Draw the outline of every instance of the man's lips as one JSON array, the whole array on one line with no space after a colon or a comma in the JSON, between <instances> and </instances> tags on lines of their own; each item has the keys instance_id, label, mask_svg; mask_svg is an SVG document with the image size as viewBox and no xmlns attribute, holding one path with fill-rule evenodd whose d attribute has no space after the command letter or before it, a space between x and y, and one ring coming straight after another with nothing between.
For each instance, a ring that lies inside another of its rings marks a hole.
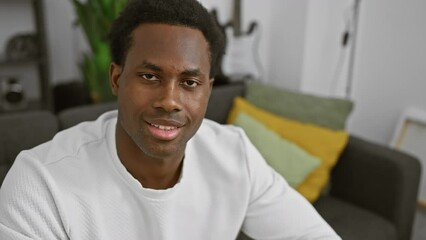
<instances>
[{"instance_id":1,"label":"man's lips","mask_svg":"<svg viewBox=\"0 0 426 240\"><path fill-rule=\"evenodd\" d=\"M169 141L175 139L178 135L183 125L180 122L167 120L156 120L154 121L147 121L148 128L153 137L160 140Z\"/></svg>"},{"instance_id":2,"label":"man's lips","mask_svg":"<svg viewBox=\"0 0 426 240\"><path fill-rule=\"evenodd\" d=\"M160 129L162 130L166 130L167 131L173 130L179 127L170 126L166 126L162 125L152 124L150 122L150 125Z\"/></svg>"}]
</instances>

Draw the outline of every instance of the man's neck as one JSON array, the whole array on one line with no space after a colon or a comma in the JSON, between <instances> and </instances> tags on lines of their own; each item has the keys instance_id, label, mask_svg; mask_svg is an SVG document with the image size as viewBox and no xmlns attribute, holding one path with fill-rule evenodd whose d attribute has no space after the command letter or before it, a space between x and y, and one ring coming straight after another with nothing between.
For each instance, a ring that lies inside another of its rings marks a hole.
<instances>
[{"instance_id":1,"label":"man's neck","mask_svg":"<svg viewBox=\"0 0 426 240\"><path fill-rule=\"evenodd\" d=\"M173 187L179 180L183 163L182 161L176 166L168 166L171 164L145 164L145 162L139 160L135 161L131 161L121 160L121 161L131 175L141 183L144 188L157 189L167 189Z\"/></svg>"}]
</instances>

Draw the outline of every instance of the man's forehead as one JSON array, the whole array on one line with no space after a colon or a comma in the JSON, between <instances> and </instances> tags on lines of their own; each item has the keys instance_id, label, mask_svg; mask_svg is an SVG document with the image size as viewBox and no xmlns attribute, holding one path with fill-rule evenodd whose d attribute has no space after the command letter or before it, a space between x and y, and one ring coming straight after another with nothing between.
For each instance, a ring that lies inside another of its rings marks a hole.
<instances>
[{"instance_id":1,"label":"man's forehead","mask_svg":"<svg viewBox=\"0 0 426 240\"><path fill-rule=\"evenodd\" d=\"M138 44L141 45L147 44L150 47L162 47L166 48L174 45L178 45L182 48L199 48L207 50L207 52L210 56L210 48L206 38L200 30L185 26L156 23L152 23L148 24L141 24L133 31L132 36L132 43L130 47Z\"/></svg>"},{"instance_id":2,"label":"man's forehead","mask_svg":"<svg viewBox=\"0 0 426 240\"><path fill-rule=\"evenodd\" d=\"M136 34L144 34L144 32L157 32L163 34L165 32L161 30L166 30L165 33L170 33L170 29L173 29L178 30L173 32L178 32L184 34L194 34L202 36L205 41L207 42L207 40L204 35L202 31L196 28L190 26L178 24L162 23L142 23L135 28L132 33L133 37Z\"/></svg>"},{"instance_id":3,"label":"man's forehead","mask_svg":"<svg viewBox=\"0 0 426 240\"><path fill-rule=\"evenodd\" d=\"M208 44L203 34L199 30L185 26L153 23L155 24L142 24L134 30L132 47L130 46L127 58L134 67L152 67L151 69L167 66L174 66L180 69L179 71L187 71L197 69L202 72L210 71L210 54ZM143 63L150 63L148 65Z\"/></svg>"}]
</instances>

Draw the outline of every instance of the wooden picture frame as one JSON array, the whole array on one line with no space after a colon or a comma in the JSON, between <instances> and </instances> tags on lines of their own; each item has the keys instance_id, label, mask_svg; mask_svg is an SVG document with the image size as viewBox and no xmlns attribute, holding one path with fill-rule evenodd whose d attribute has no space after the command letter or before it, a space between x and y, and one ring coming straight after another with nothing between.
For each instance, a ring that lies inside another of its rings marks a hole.
<instances>
[{"instance_id":1,"label":"wooden picture frame","mask_svg":"<svg viewBox=\"0 0 426 240\"><path fill-rule=\"evenodd\" d=\"M426 111L419 108L408 108L402 115L399 121L397 128L395 132L391 143L391 147L399 150L404 151L415 156L420 160L422 169L422 174L419 187L418 200L420 206L426 208Z\"/></svg>"}]
</instances>

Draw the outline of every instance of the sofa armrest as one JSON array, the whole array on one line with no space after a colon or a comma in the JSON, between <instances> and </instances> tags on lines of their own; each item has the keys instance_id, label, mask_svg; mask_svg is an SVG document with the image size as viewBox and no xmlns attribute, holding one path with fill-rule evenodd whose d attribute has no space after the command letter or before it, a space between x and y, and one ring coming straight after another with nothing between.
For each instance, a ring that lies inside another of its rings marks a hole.
<instances>
[{"instance_id":1,"label":"sofa armrest","mask_svg":"<svg viewBox=\"0 0 426 240\"><path fill-rule=\"evenodd\" d=\"M341 199L374 212L392 222L396 227L399 239L410 239L411 233L417 202L417 196L420 177L420 162L415 158L402 152L398 151L351 136L348 144L331 174L331 186L330 195Z\"/></svg>"}]
</instances>

